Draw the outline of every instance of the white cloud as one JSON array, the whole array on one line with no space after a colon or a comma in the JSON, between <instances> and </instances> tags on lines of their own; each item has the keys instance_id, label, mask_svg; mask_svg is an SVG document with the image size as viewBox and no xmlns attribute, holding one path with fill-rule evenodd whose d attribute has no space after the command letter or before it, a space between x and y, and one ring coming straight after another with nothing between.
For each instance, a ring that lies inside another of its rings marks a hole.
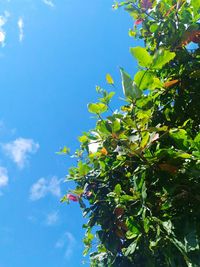
<instances>
[{"instance_id":1,"label":"white cloud","mask_svg":"<svg viewBox=\"0 0 200 267\"><path fill-rule=\"evenodd\" d=\"M55 247L59 249L64 249L65 253L64 256L65 254L66 259L70 259L74 251L76 243L76 241L73 235L69 232L65 232L65 234L56 242Z\"/></svg>"},{"instance_id":2,"label":"white cloud","mask_svg":"<svg viewBox=\"0 0 200 267\"><path fill-rule=\"evenodd\" d=\"M18 20L17 25L18 25L19 33L19 41L22 42L24 38L24 22L22 17L21 16Z\"/></svg>"},{"instance_id":3,"label":"white cloud","mask_svg":"<svg viewBox=\"0 0 200 267\"><path fill-rule=\"evenodd\" d=\"M8 184L9 179L8 174L8 172L6 168L0 166L0 188L3 187L7 186Z\"/></svg>"},{"instance_id":4,"label":"white cloud","mask_svg":"<svg viewBox=\"0 0 200 267\"><path fill-rule=\"evenodd\" d=\"M33 201L35 201L45 197L48 194L50 194L54 196L59 197L61 196L61 192L60 185L61 179L60 181L57 177L53 177L49 180L44 178L40 178L35 184L33 184L30 190L30 199Z\"/></svg>"},{"instance_id":5,"label":"white cloud","mask_svg":"<svg viewBox=\"0 0 200 267\"><path fill-rule=\"evenodd\" d=\"M7 13L5 14L0 16L0 27L4 26L6 24L7 20L7 19L9 16Z\"/></svg>"},{"instance_id":6,"label":"white cloud","mask_svg":"<svg viewBox=\"0 0 200 267\"><path fill-rule=\"evenodd\" d=\"M0 42L3 47L5 45L6 33L3 28L3 27L7 22L8 17L10 16L9 12L5 11L4 14L5 15L0 15Z\"/></svg>"},{"instance_id":7,"label":"white cloud","mask_svg":"<svg viewBox=\"0 0 200 267\"><path fill-rule=\"evenodd\" d=\"M50 0L43 0L43 3L51 7L52 9L54 7L54 3Z\"/></svg>"},{"instance_id":8,"label":"white cloud","mask_svg":"<svg viewBox=\"0 0 200 267\"><path fill-rule=\"evenodd\" d=\"M59 218L58 213L57 211L54 211L50 213L47 215L46 221L46 225L50 226L54 225L58 222Z\"/></svg>"},{"instance_id":9,"label":"white cloud","mask_svg":"<svg viewBox=\"0 0 200 267\"><path fill-rule=\"evenodd\" d=\"M36 153L39 148L39 144L34 142L32 139L17 138L17 139L12 142L5 144L2 145L3 149L8 156L16 163L19 168L23 168L29 157L29 153L30 154Z\"/></svg>"},{"instance_id":10,"label":"white cloud","mask_svg":"<svg viewBox=\"0 0 200 267\"><path fill-rule=\"evenodd\" d=\"M0 30L0 42L2 45L3 47L5 43L6 34L5 31L4 32L1 28Z\"/></svg>"}]
</instances>

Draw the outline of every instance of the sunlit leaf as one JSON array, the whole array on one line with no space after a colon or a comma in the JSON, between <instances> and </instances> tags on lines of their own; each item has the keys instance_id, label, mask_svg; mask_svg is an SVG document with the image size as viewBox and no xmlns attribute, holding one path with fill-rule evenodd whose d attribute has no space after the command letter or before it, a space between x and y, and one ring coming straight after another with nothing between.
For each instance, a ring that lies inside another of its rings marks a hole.
<instances>
[{"instance_id":1,"label":"sunlit leaf","mask_svg":"<svg viewBox=\"0 0 200 267\"><path fill-rule=\"evenodd\" d=\"M144 90L151 88L152 85L154 81L154 76L151 72L145 71L144 70L142 71L137 72L135 76L134 75L134 80L139 89Z\"/></svg>"},{"instance_id":2,"label":"sunlit leaf","mask_svg":"<svg viewBox=\"0 0 200 267\"><path fill-rule=\"evenodd\" d=\"M113 85L114 83L114 81L111 75L110 74L106 74L106 79L107 83Z\"/></svg>"},{"instance_id":3,"label":"sunlit leaf","mask_svg":"<svg viewBox=\"0 0 200 267\"><path fill-rule=\"evenodd\" d=\"M107 105L106 105L102 103L92 103L88 104L88 110L90 113L99 114L103 113L107 111Z\"/></svg>"},{"instance_id":4,"label":"sunlit leaf","mask_svg":"<svg viewBox=\"0 0 200 267\"><path fill-rule=\"evenodd\" d=\"M124 94L128 99L132 99L132 100L140 98L142 94L142 92L132 80L130 76L121 68L120 69L122 80L122 86Z\"/></svg>"},{"instance_id":5,"label":"sunlit leaf","mask_svg":"<svg viewBox=\"0 0 200 267\"><path fill-rule=\"evenodd\" d=\"M160 69L165 65L171 61L175 56L176 54L173 52L167 51L169 50L160 49L154 54L153 59L152 68L155 69Z\"/></svg>"},{"instance_id":6,"label":"sunlit leaf","mask_svg":"<svg viewBox=\"0 0 200 267\"><path fill-rule=\"evenodd\" d=\"M139 47L130 48L130 51L133 56L138 62L139 65L143 67L148 67L150 66L152 62L152 58L150 54L149 54L145 48L141 47L137 46Z\"/></svg>"}]
</instances>

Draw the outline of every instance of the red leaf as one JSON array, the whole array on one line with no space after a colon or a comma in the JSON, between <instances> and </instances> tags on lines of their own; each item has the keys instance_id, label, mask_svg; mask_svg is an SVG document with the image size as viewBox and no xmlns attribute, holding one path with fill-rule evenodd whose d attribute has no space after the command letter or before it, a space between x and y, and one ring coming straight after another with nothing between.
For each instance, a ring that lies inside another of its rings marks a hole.
<instances>
[{"instance_id":1,"label":"red leaf","mask_svg":"<svg viewBox=\"0 0 200 267\"><path fill-rule=\"evenodd\" d=\"M117 217L119 217L123 215L124 213L124 209L121 207L117 207L114 212Z\"/></svg>"},{"instance_id":2,"label":"red leaf","mask_svg":"<svg viewBox=\"0 0 200 267\"><path fill-rule=\"evenodd\" d=\"M76 202L80 199L79 198L78 196L75 196L71 194L67 194L67 198L72 201Z\"/></svg>"},{"instance_id":3,"label":"red leaf","mask_svg":"<svg viewBox=\"0 0 200 267\"><path fill-rule=\"evenodd\" d=\"M143 19L139 19L135 21L134 25L138 25L142 23L143 21Z\"/></svg>"}]
</instances>

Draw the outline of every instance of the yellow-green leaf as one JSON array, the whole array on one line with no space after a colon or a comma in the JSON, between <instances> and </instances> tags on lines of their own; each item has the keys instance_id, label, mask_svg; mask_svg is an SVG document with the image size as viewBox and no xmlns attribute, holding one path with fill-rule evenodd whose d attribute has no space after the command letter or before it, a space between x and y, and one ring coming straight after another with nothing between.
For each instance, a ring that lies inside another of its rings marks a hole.
<instances>
[{"instance_id":1,"label":"yellow-green leaf","mask_svg":"<svg viewBox=\"0 0 200 267\"><path fill-rule=\"evenodd\" d=\"M111 75L109 74L110 73L106 74L106 79L107 83L113 85L114 83L114 81Z\"/></svg>"},{"instance_id":2,"label":"yellow-green leaf","mask_svg":"<svg viewBox=\"0 0 200 267\"><path fill-rule=\"evenodd\" d=\"M101 103L91 103L89 104L88 105L88 111L91 113L98 114L105 113L103 112L107 111L107 106L105 104Z\"/></svg>"},{"instance_id":3,"label":"yellow-green leaf","mask_svg":"<svg viewBox=\"0 0 200 267\"><path fill-rule=\"evenodd\" d=\"M133 56L134 57L135 57L138 62L139 65L143 67L148 67L150 66L152 62L152 58L150 54L149 54L145 48L141 47L137 46L139 47L130 48L130 51Z\"/></svg>"}]
</instances>

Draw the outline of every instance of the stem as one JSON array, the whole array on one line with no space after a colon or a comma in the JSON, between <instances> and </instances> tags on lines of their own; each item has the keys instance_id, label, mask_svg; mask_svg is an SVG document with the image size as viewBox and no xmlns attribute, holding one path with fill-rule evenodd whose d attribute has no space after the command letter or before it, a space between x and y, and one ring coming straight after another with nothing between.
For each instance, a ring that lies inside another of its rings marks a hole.
<instances>
[{"instance_id":1,"label":"stem","mask_svg":"<svg viewBox=\"0 0 200 267\"><path fill-rule=\"evenodd\" d=\"M140 140L138 141L139 147L141 142L139 141L142 140L142 138L140 130L137 124L136 119L135 112L133 113L134 110L133 110L135 107L135 103L133 99L132 102L132 106L133 104L132 112L132 116L136 126L136 129L140 137Z\"/></svg>"},{"instance_id":2,"label":"stem","mask_svg":"<svg viewBox=\"0 0 200 267\"><path fill-rule=\"evenodd\" d=\"M131 3L134 8L141 14L143 13L147 15L147 16L155 21L159 22L161 21L157 19L148 13L146 10L142 9L142 12L135 4Z\"/></svg>"},{"instance_id":3,"label":"stem","mask_svg":"<svg viewBox=\"0 0 200 267\"><path fill-rule=\"evenodd\" d=\"M111 108L109 104L107 104L108 107L113 114L114 112L112 108Z\"/></svg>"}]
</instances>

